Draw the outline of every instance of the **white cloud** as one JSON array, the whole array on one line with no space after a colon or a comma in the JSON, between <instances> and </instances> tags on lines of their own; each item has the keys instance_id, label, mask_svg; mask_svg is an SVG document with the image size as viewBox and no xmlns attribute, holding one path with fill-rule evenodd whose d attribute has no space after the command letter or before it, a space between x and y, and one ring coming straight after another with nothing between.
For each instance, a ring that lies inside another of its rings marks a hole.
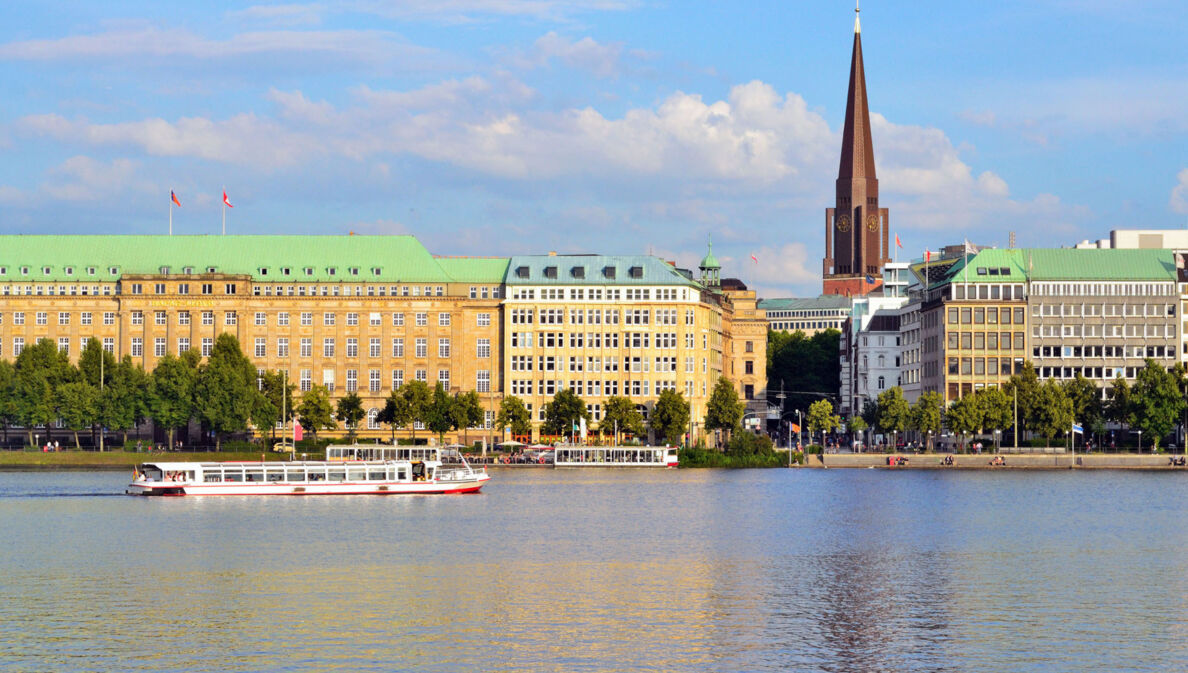
<instances>
[{"instance_id":1,"label":"white cloud","mask_svg":"<svg viewBox=\"0 0 1188 673\"><path fill-rule=\"evenodd\" d=\"M1177 176L1178 183L1172 190L1169 202L1169 205L1174 212L1180 214L1188 214L1188 168L1180 171Z\"/></svg>"},{"instance_id":2,"label":"white cloud","mask_svg":"<svg viewBox=\"0 0 1188 673\"><path fill-rule=\"evenodd\" d=\"M623 52L623 43L601 44L588 36L576 41L569 40L551 31L537 39L530 54L522 60L526 66L543 67L555 60L568 67L587 71L601 78L613 77L619 74L620 62Z\"/></svg>"},{"instance_id":3,"label":"white cloud","mask_svg":"<svg viewBox=\"0 0 1188 673\"><path fill-rule=\"evenodd\" d=\"M269 25L290 27L297 26L319 25L326 8L319 4L280 4L278 5L255 5L242 10L228 12L228 18L249 23L261 23Z\"/></svg>"},{"instance_id":4,"label":"white cloud","mask_svg":"<svg viewBox=\"0 0 1188 673\"><path fill-rule=\"evenodd\" d=\"M638 0L356 0L350 5L355 11L366 12L381 16L408 19L425 19L448 22L473 22L483 17L500 16L516 16L542 20L563 21L578 13L627 10L639 4Z\"/></svg>"},{"instance_id":5,"label":"white cloud","mask_svg":"<svg viewBox=\"0 0 1188 673\"><path fill-rule=\"evenodd\" d=\"M755 249L752 253L758 261L752 260L749 255L737 263L733 258L723 258L729 260L723 263L724 272L767 286L811 285L820 283L821 275L821 260L818 254L810 254L804 243L794 242L779 246L762 246ZM726 268L728 264L735 269Z\"/></svg>"}]
</instances>

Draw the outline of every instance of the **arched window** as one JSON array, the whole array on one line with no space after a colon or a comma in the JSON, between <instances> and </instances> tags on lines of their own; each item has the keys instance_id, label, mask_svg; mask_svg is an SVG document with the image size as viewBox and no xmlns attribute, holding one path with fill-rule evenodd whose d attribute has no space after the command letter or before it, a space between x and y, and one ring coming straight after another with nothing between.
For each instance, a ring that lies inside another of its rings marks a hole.
<instances>
[{"instance_id":1,"label":"arched window","mask_svg":"<svg viewBox=\"0 0 1188 673\"><path fill-rule=\"evenodd\" d=\"M882 391L885 387L885 377L883 376L879 376L877 380L878 389Z\"/></svg>"},{"instance_id":2,"label":"arched window","mask_svg":"<svg viewBox=\"0 0 1188 673\"><path fill-rule=\"evenodd\" d=\"M381 428L377 418L379 411L377 408L372 408L368 410L366 418L367 422L367 429L372 430L377 430Z\"/></svg>"},{"instance_id":3,"label":"arched window","mask_svg":"<svg viewBox=\"0 0 1188 673\"><path fill-rule=\"evenodd\" d=\"M879 368L882 368L886 366L886 360L885 355L880 354L877 358L877 363Z\"/></svg>"}]
</instances>

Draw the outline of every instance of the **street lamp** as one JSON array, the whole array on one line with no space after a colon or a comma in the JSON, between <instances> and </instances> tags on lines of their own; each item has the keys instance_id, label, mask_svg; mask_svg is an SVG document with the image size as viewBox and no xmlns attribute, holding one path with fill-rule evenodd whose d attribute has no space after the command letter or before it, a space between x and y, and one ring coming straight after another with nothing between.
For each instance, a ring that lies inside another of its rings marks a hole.
<instances>
[{"instance_id":1,"label":"street lamp","mask_svg":"<svg viewBox=\"0 0 1188 673\"><path fill-rule=\"evenodd\" d=\"M1141 455L1141 443L1142 431L1141 429L1137 431L1138 437L1138 451Z\"/></svg>"},{"instance_id":2,"label":"street lamp","mask_svg":"<svg viewBox=\"0 0 1188 673\"><path fill-rule=\"evenodd\" d=\"M996 453L1000 453L1000 441L1002 430L1000 429L995 429L994 431L996 447Z\"/></svg>"}]
</instances>

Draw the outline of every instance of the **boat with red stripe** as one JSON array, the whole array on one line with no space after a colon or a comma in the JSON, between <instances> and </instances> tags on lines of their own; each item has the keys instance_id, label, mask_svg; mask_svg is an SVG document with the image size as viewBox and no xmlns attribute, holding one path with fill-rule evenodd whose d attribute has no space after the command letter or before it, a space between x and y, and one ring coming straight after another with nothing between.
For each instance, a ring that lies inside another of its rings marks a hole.
<instances>
[{"instance_id":1,"label":"boat with red stripe","mask_svg":"<svg viewBox=\"0 0 1188 673\"><path fill-rule=\"evenodd\" d=\"M440 449L420 447L411 450L401 447L402 451L394 452L400 457L377 459L344 459L340 456L368 455L371 451L336 451L329 461L203 462L159 462L143 463L134 470L133 480L126 489L127 494L148 496L219 495L336 495L457 494L478 492L491 478L483 468L474 468L456 451L443 462Z\"/></svg>"}]
</instances>

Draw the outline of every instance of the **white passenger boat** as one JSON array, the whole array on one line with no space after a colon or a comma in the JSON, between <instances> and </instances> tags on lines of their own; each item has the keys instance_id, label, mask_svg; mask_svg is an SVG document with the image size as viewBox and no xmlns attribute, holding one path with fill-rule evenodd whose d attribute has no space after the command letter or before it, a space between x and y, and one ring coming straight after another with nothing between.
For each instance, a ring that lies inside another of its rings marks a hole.
<instances>
[{"instance_id":1,"label":"white passenger boat","mask_svg":"<svg viewBox=\"0 0 1188 673\"><path fill-rule=\"evenodd\" d=\"M127 494L171 496L192 495L257 495L454 494L478 492L490 478L484 469L471 467L460 454L444 463L438 449L423 447L411 448L399 447L409 452L407 458L368 460L354 460L331 453L333 459L324 461L258 462L163 462L143 463L135 469L133 482L126 489Z\"/></svg>"},{"instance_id":2,"label":"white passenger boat","mask_svg":"<svg viewBox=\"0 0 1188 673\"><path fill-rule=\"evenodd\" d=\"M582 446L556 446L554 461L556 467L678 467L678 452L677 448L648 446L632 447Z\"/></svg>"}]
</instances>

